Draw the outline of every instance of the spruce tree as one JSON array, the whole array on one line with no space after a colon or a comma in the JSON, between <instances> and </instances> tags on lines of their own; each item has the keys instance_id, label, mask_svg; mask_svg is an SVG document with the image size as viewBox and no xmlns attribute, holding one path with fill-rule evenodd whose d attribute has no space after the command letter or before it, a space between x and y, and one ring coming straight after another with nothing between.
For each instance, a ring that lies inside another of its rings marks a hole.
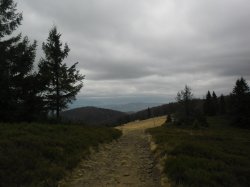
<instances>
[{"instance_id":1,"label":"spruce tree","mask_svg":"<svg viewBox=\"0 0 250 187\"><path fill-rule=\"evenodd\" d=\"M40 79L44 81L44 85L45 85L43 94L47 109L54 114L56 111L56 119L59 120L59 114L61 110L67 108L68 103L72 102L75 98L76 94L79 92L83 85L82 82L84 76L80 74L76 67L77 63L69 67L62 61L67 57L70 50L67 44L63 45L60 40L62 35L58 32L56 27L53 27L50 31L46 43L43 43L42 49L43 49L46 58L42 58L39 64L39 75Z\"/></svg>"},{"instance_id":2,"label":"spruce tree","mask_svg":"<svg viewBox=\"0 0 250 187\"><path fill-rule=\"evenodd\" d=\"M250 128L250 93L250 89L246 81L242 76L241 78L237 80L232 92L230 96L231 106L231 114L234 118L234 124L236 124L238 126Z\"/></svg>"},{"instance_id":3,"label":"spruce tree","mask_svg":"<svg viewBox=\"0 0 250 187\"><path fill-rule=\"evenodd\" d=\"M212 112L211 110L212 114L212 115L216 115L218 111L218 100L217 96L213 90L212 97Z\"/></svg>"},{"instance_id":4,"label":"spruce tree","mask_svg":"<svg viewBox=\"0 0 250 187\"><path fill-rule=\"evenodd\" d=\"M208 91L206 95L206 97L203 108L205 115L211 116L212 114L212 97L210 91Z\"/></svg>"},{"instance_id":5,"label":"spruce tree","mask_svg":"<svg viewBox=\"0 0 250 187\"><path fill-rule=\"evenodd\" d=\"M186 116L189 116L191 112L190 110L191 100L193 99L193 95L191 91L191 88L186 85L184 89L185 90L181 90L183 91L177 93L177 100L178 102L183 104L185 109Z\"/></svg>"},{"instance_id":6,"label":"spruce tree","mask_svg":"<svg viewBox=\"0 0 250 187\"><path fill-rule=\"evenodd\" d=\"M20 13L16 13L16 3L13 2L13 0L0 0L0 38L0 42L4 36L8 36L21 24L22 18L22 14Z\"/></svg>"},{"instance_id":7,"label":"spruce tree","mask_svg":"<svg viewBox=\"0 0 250 187\"><path fill-rule=\"evenodd\" d=\"M33 63L35 58L36 42L31 44L26 36L23 40L20 34L17 36L11 36L12 32L21 24L22 17L22 13L16 13L16 4L11 0L0 0L0 52L0 88L0 121L19 121L29 117L37 110L29 109L35 105L29 104L26 105L28 99L32 97L36 99L37 93L31 91L34 90L34 87L27 87L29 86L25 83L29 80L35 81L34 76L36 76L32 73ZM36 83L32 84L36 86ZM34 93L34 95L30 94Z\"/></svg>"},{"instance_id":8,"label":"spruce tree","mask_svg":"<svg viewBox=\"0 0 250 187\"><path fill-rule=\"evenodd\" d=\"M36 87L38 83L36 78L36 74L32 72L33 70L33 64L35 59L36 47L36 42L30 44L30 42L26 36L21 42L17 43L15 47L12 48L11 53L13 58L12 65L10 69L11 75L11 80L10 84L12 89L10 90L15 101L14 107L15 107L14 113L12 114L14 121L30 121L34 120L33 115L39 115L35 112L37 112L43 109L39 108L34 109L36 106L34 102L30 103L31 97L35 101L39 100L38 91Z\"/></svg>"},{"instance_id":9,"label":"spruce tree","mask_svg":"<svg viewBox=\"0 0 250 187\"><path fill-rule=\"evenodd\" d=\"M18 41L19 41L21 36L20 35L16 37L8 38L9 35L20 25L22 18L22 14L18 13L16 13L16 8L15 10L16 4L11 0L0 0L0 55L0 119L1 121L5 121L8 115L8 111L11 110L11 103L13 103L10 90L10 73L9 68L10 64L9 59L11 56L9 49L14 45L12 44Z\"/></svg>"},{"instance_id":10,"label":"spruce tree","mask_svg":"<svg viewBox=\"0 0 250 187\"><path fill-rule=\"evenodd\" d=\"M176 114L178 115L179 120L184 122L185 123L191 123L191 121L193 110L192 102L193 96L191 89L191 88L186 85L184 89L184 90L181 91L177 93L177 95L176 99L180 107Z\"/></svg>"},{"instance_id":11,"label":"spruce tree","mask_svg":"<svg viewBox=\"0 0 250 187\"><path fill-rule=\"evenodd\" d=\"M206 95L206 98L204 102L203 109L205 115L212 116L216 115L218 110L218 100L217 96L213 90L212 96L209 90Z\"/></svg>"}]
</instances>

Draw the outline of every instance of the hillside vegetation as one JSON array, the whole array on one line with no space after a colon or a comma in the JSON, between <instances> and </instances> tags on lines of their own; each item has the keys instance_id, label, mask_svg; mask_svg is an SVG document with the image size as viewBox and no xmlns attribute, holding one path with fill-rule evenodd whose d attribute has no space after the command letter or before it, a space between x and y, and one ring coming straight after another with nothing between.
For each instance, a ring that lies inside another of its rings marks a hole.
<instances>
[{"instance_id":1,"label":"hillside vegetation","mask_svg":"<svg viewBox=\"0 0 250 187\"><path fill-rule=\"evenodd\" d=\"M118 124L118 119L126 115L125 114L125 113L113 110L100 108L92 107L80 107L82 108L78 108L65 111L61 113L61 116L64 121L70 121L76 123L81 123L93 126L114 126Z\"/></svg>"},{"instance_id":2,"label":"hillside vegetation","mask_svg":"<svg viewBox=\"0 0 250 187\"><path fill-rule=\"evenodd\" d=\"M249 177L250 179L250 149L249 145L250 141L250 130L235 128L228 125L229 123L226 119L219 117L211 117L207 119L210 126L208 129L194 129L190 127L185 127L170 125L163 125L163 126L150 129L148 131L152 136L158 146L157 151L165 158L164 171L173 186L235 186L250 186Z\"/></svg>"},{"instance_id":3,"label":"hillside vegetation","mask_svg":"<svg viewBox=\"0 0 250 187\"><path fill-rule=\"evenodd\" d=\"M121 131L109 128L93 128L77 126L57 125L21 124L0 124L0 186L23 186L27 187L32 186L56 186L58 181L69 171L73 169L79 162L83 158L89 155L89 148L93 147L97 149L100 143L107 143L121 136Z\"/></svg>"}]
</instances>

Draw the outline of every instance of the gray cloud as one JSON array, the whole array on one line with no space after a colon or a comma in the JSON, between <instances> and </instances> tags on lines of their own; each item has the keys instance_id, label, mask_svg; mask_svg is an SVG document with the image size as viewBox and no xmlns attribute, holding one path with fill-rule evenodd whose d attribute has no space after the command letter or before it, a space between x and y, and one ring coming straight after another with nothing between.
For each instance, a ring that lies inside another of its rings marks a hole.
<instances>
[{"instance_id":1,"label":"gray cloud","mask_svg":"<svg viewBox=\"0 0 250 187\"><path fill-rule=\"evenodd\" d=\"M244 76L249 82L250 78L250 2L246 0L206 0L202 1L192 0L158 0L154 1L146 0L130 0L126 1L120 0L74 0L70 1L64 0L45 1L31 0L19 0L18 9L22 11L24 16L23 24L20 30L32 39L37 39L40 45L45 41L49 31L53 24L57 25L64 41L67 41L71 49L70 57L66 60L70 64L79 61L79 67L86 76L85 87L80 94L79 98L102 100L115 97L114 101L118 102L123 99L129 101L129 96L134 99L149 98L166 102L174 98L175 94L186 84L192 86L197 97L202 97L209 88L221 93L229 93L235 81L239 76ZM40 47L37 60L42 55Z\"/></svg>"}]
</instances>

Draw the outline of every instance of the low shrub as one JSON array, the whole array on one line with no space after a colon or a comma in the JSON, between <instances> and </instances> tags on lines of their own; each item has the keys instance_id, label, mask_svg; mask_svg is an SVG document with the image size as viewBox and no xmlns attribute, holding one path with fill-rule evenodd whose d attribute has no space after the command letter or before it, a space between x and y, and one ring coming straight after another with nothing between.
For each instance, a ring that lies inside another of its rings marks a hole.
<instances>
[{"instance_id":1,"label":"low shrub","mask_svg":"<svg viewBox=\"0 0 250 187\"><path fill-rule=\"evenodd\" d=\"M164 165L164 171L171 181L173 186L243 186L250 186L249 177L250 179L250 149L249 145L250 139L250 130L234 128L227 124L231 123L224 118L216 117L208 118L209 128L200 128L195 130L189 127L172 126L168 128L164 127L159 127L147 130L152 136L158 146L157 150L163 155L168 155Z\"/></svg>"},{"instance_id":2,"label":"low shrub","mask_svg":"<svg viewBox=\"0 0 250 187\"><path fill-rule=\"evenodd\" d=\"M120 137L121 133L119 130L108 128L95 128L78 126L56 125L23 124L22 124L0 124L0 186L49 186L57 186L57 182L64 176L66 172L71 170L78 164L80 160L88 155L90 147L96 147L101 143L107 143Z\"/></svg>"}]
</instances>

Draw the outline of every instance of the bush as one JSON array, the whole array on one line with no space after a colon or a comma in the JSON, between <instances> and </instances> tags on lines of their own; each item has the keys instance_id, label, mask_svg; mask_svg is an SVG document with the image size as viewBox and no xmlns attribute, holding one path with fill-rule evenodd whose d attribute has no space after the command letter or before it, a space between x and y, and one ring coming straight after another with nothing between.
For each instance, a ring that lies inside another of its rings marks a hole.
<instances>
[{"instance_id":1,"label":"bush","mask_svg":"<svg viewBox=\"0 0 250 187\"><path fill-rule=\"evenodd\" d=\"M250 179L250 149L249 145L250 137L250 130L234 128L229 125L229 121L223 118L213 117L208 119L210 129L199 128L195 131L193 128L174 126L170 128L158 127L147 130L152 136L158 146L156 151L160 151L160 155L167 155L167 158L164 164L164 171L172 183L173 186L207 186L211 187L224 186L250 186L249 177ZM198 120L195 120L194 125L199 127L200 123Z\"/></svg>"},{"instance_id":2,"label":"bush","mask_svg":"<svg viewBox=\"0 0 250 187\"><path fill-rule=\"evenodd\" d=\"M78 164L80 160L88 155L90 147L96 147L101 143L107 143L120 137L121 132L115 129L109 128L94 128L78 126L56 125L23 124L22 124L0 124L0 186L27 186L25 187L34 186L56 186L58 181L64 176L66 172L71 170Z\"/></svg>"},{"instance_id":3,"label":"bush","mask_svg":"<svg viewBox=\"0 0 250 187\"><path fill-rule=\"evenodd\" d=\"M172 122L172 118L170 113L168 116L167 114L166 122L165 123L167 124Z\"/></svg>"}]
</instances>

